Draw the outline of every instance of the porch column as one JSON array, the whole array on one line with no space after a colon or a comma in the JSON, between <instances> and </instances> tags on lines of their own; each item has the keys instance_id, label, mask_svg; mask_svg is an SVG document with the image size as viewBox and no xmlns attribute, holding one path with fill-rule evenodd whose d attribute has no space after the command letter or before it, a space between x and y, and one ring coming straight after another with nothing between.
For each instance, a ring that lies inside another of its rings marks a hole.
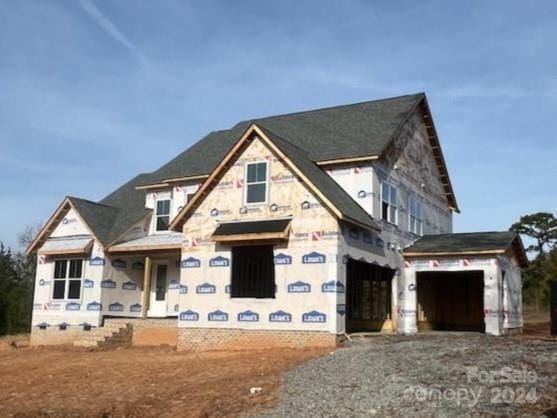
<instances>
[{"instance_id":1,"label":"porch column","mask_svg":"<svg viewBox=\"0 0 557 418\"><path fill-rule=\"evenodd\" d=\"M151 257L147 256L146 255L144 263L144 272L143 287L142 302L142 306L141 317L146 318L149 307L150 295L151 280L152 262Z\"/></svg>"}]
</instances>

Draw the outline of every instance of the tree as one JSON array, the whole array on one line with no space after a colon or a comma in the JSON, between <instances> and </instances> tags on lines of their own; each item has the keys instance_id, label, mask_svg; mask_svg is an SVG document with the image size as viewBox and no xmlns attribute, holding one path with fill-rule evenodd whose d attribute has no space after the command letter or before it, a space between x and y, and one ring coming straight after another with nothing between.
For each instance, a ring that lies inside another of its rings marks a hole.
<instances>
[{"instance_id":1,"label":"tree","mask_svg":"<svg viewBox=\"0 0 557 418\"><path fill-rule=\"evenodd\" d=\"M0 335L28 332L31 324L34 286L34 282L36 269L36 254L29 255L20 252L14 253L0 242ZM40 225L29 225L19 237L19 243L21 247L26 248L32 241L40 229Z\"/></svg>"},{"instance_id":2,"label":"tree","mask_svg":"<svg viewBox=\"0 0 557 418\"><path fill-rule=\"evenodd\" d=\"M552 213L544 212L540 212L522 216L519 221L513 224L509 229L521 234L525 235L536 241L536 245L530 245L527 249L529 252L536 251L538 257L545 253L545 249L550 251L555 248L557 241L557 219Z\"/></svg>"},{"instance_id":3,"label":"tree","mask_svg":"<svg viewBox=\"0 0 557 418\"><path fill-rule=\"evenodd\" d=\"M557 279L557 219L552 213L542 212L522 216L519 221L513 224L510 229L528 237L536 243L530 246L526 249L531 253L536 253L534 258L530 261L528 266L523 272L523 296L526 303L534 302L539 311L540 305L547 305L549 298L549 294L548 289L550 280Z\"/></svg>"}]
</instances>

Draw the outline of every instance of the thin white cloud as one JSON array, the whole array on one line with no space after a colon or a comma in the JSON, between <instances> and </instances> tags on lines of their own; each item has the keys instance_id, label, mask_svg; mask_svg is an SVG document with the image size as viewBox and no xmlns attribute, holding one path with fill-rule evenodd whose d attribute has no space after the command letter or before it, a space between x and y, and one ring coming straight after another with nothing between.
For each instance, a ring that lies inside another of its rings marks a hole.
<instances>
[{"instance_id":1,"label":"thin white cloud","mask_svg":"<svg viewBox=\"0 0 557 418\"><path fill-rule=\"evenodd\" d=\"M137 48L118 28L108 17L99 10L92 0L80 0L80 4L84 11L111 37L129 50L141 64L143 61L143 57Z\"/></svg>"}]
</instances>

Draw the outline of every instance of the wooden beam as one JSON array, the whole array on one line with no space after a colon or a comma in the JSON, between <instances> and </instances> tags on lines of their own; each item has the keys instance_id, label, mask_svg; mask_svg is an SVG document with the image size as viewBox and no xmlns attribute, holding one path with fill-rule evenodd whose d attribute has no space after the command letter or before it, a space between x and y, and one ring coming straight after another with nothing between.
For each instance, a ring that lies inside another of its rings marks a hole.
<instances>
[{"instance_id":1,"label":"wooden beam","mask_svg":"<svg viewBox=\"0 0 557 418\"><path fill-rule=\"evenodd\" d=\"M334 165L347 163L362 162L376 160L380 157L376 155L368 155L370 156L352 157L350 158L334 159L318 161L315 163L320 166L330 165Z\"/></svg>"},{"instance_id":2,"label":"wooden beam","mask_svg":"<svg viewBox=\"0 0 557 418\"><path fill-rule=\"evenodd\" d=\"M150 256L145 256L144 269L143 291L142 298L142 306L141 317L146 319L149 306L150 296L152 261Z\"/></svg>"}]
</instances>

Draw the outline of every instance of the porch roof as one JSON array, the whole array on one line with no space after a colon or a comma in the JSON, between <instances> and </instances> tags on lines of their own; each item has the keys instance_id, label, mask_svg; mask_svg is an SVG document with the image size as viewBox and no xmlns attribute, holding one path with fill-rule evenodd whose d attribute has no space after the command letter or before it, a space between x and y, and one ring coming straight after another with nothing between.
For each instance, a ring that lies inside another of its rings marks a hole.
<instances>
[{"instance_id":1,"label":"porch roof","mask_svg":"<svg viewBox=\"0 0 557 418\"><path fill-rule=\"evenodd\" d=\"M230 241L239 241L265 239L286 239L288 235L291 219L264 220L254 221L236 222L222 223L217 227L212 236L213 240L221 242Z\"/></svg>"},{"instance_id":2,"label":"porch roof","mask_svg":"<svg viewBox=\"0 0 557 418\"><path fill-rule=\"evenodd\" d=\"M130 252L151 251L174 250L180 250L182 243L182 234L169 232L170 233L159 234L155 234L124 242L114 245L108 248L108 251L113 253L118 252Z\"/></svg>"}]
</instances>

